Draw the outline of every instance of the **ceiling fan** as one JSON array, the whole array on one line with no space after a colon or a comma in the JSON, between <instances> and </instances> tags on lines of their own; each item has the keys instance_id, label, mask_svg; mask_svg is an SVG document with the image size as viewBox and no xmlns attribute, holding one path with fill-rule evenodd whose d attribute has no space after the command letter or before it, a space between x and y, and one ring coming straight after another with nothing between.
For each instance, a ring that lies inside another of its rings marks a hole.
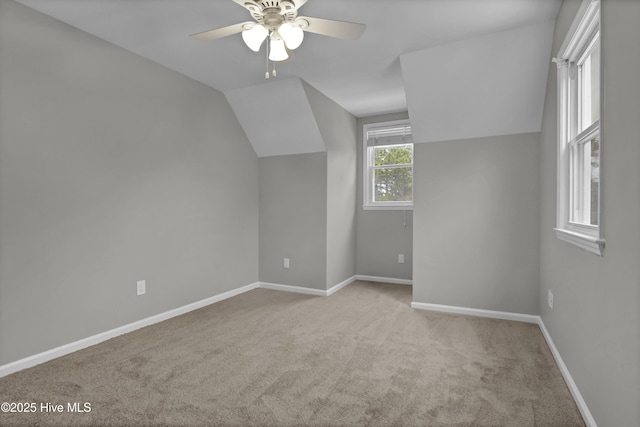
<instances>
[{"instance_id":1,"label":"ceiling fan","mask_svg":"<svg viewBox=\"0 0 640 427\"><path fill-rule=\"evenodd\" d=\"M322 35L344 39L357 39L363 32L366 26L362 24L302 16L298 16L298 9L309 0L232 0L247 9L251 14L255 22L251 21L236 24L191 35L194 39L204 41L214 40L242 32L242 39L251 50L258 52L265 39L270 38L267 45L268 57L271 61L283 61L289 58L289 53L298 47L302 43L305 31Z\"/></svg>"}]
</instances>

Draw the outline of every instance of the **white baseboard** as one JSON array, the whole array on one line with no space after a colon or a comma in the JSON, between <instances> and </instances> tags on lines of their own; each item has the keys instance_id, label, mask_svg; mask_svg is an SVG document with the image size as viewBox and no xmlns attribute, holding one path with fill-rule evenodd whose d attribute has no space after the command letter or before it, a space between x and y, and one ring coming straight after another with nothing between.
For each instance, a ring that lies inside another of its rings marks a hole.
<instances>
[{"instance_id":1,"label":"white baseboard","mask_svg":"<svg viewBox=\"0 0 640 427\"><path fill-rule=\"evenodd\" d=\"M336 285L328 290L314 289L260 282L251 284L153 316L95 335L0 366L0 378L15 372L20 371L105 341L118 336L189 312L243 293L259 287L269 289L323 296L329 296L356 280L372 281L390 283L409 284L413 281L408 280L356 275ZM538 324L545 339L582 416L588 427L598 427L569 371L544 324L540 316L534 315L504 312L417 302L412 302L411 307L415 309L444 312L533 323Z\"/></svg>"},{"instance_id":2,"label":"white baseboard","mask_svg":"<svg viewBox=\"0 0 640 427\"><path fill-rule=\"evenodd\" d=\"M310 289L300 287L257 282L202 300L119 327L67 344L0 366L0 378L21 370L29 368L100 343L123 334L172 318L260 287L264 288L322 296L327 296L332 294L356 280L354 276L327 290Z\"/></svg>"},{"instance_id":3,"label":"white baseboard","mask_svg":"<svg viewBox=\"0 0 640 427\"><path fill-rule=\"evenodd\" d=\"M356 280L356 276L353 276L327 290L316 289L297 286L286 285L270 283L266 282L259 282L259 287L261 288L282 291L306 294L318 296L327 296L331 295L344 287L348 285Z\"/></svg>"},{"instance_id":4,"label":"white baseboard","mask_svg":"<svg viewBox=\"0 0 640 427\"><path fill-rule=\"evenodd\" d=\"M353 276L336 285L326 291L327 296L329 296L341 289L357 280L357 276Z\"/></svg>"},{"instance_id":5,"label":"white baseboard","mask_svg":"<svg viewBox=\"0 0 640 427\"><path fill-rule=\"evenodd\" d=\"M356 275L356 280L357 280L386 283L398 284L407 285L412 285L414 281L407 279L402 279L386 277L375 276L361 275Z\"/></svg>"},{"instance_id":6,"label":"white baseboard","mask_svg":"<svg viewBox=\"0 0 640 427\"><path fill-rule=\"evenodd\" d=\"M299 293L318 296L326 296L328 291L319 289L307 288L298 286L284 285L265 282L259 282L259 288L282 291L290 292Z\"/></svg>"},{"instance_id":7,"label":"white baseboard","mask_svg":"<svg viewBox=\"0 0 640 427\"><path fill-rule=\"evenodd\" d=\"M534 315L506 312L487 310L463 307L427 303L414 302L410 303L412 308L425 310L451 313L475 316L508 320L530 323L538 323L540 318Z\"/></svg>"},{"instance_id":8,"label":"white baseboard","mask_svg":"<svg viewBox=\"0 0 640 427\"><path fill-rule=\"evenodd\" d=\"M141 328L147 326L190 312L203 307L232 297L256 288L259 286L258 282L229 291L174 309L107 331L70 343L0 366L0 378L15 372L32 367L37 365L91 346L98 344L107 340Z\"/></svg>"},{"instance_id":9,"label":"white baseboard","mask_svg":"<svg viewBox=\"0 0 640 427\"><path fill-rule=\"evenodd\" d=\"M426 303L412 302L411 307L417 309L427 310L476 316L516 321L530 323L534 323L538 325L549 348L570 391L587 427L597 427L596 423L569 371L544 324L542 318L537 315L522 314L470 308Z\"/></svg>"},{"instance_id":10,"label":"white baseboard","mask_svg":"<svg viewBox=\"0 0 640 427\"><path fill-rule=\"evenodd\" d=\"M541 318L539 318L539 326L550 350L558 366L580 412L587 427L598 427L589 409L571 375L559 352L554 343Z\"/></svg>"}]
</instances>

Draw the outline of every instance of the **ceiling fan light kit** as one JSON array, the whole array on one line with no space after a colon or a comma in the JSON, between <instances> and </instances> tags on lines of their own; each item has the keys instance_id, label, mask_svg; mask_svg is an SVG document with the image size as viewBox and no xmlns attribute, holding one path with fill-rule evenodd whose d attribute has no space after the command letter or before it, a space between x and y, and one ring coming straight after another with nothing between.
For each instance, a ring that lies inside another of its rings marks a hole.
<instances>
[{"instance_id":1,"label":"ceiling fan light kit","mask_svg":"<svg viewBox=\"0 0 640 427\"><path fill-rule=\"evenodd\" d=\"M245 43L252 51L257 52L259 51L262 44L268 34L268 30L264 26L260 24L256 24L242 32L242 37Z\"/></svg>"},{"instance_id":2,"label":"ceiling fan light kit","mask_svg":"<svg viewBox=\"0 0 640 427\"><path fill-rule=\"evenodd\" d=\"M274 62L287 60L289 56L286 50L285 46L285 42L282 38L277 31L272 31L270 38L270 48L269 59Z\"/></svg>"},{"instance_id":3,"label":"ceiling fan light kit","mask_svg":"<svg viewBox=\"0 0 640 427\"><path fill-rule=\"evenodd\" d=\"M190 35L195 39L204 41L213 40L242 32L242 37L246 45L254 52L259 51L265 39L269 38L267 49L268 53L268 59L275 62L287 60L289 56L287 50L292 51L300 46L304 38L305 31L327 36L345 39L357 39L365 29L365 25L348 22L307 17L297 17L297 10L309 0L232 0L242 6L250 12L255 22L246 22Z\"/></svg>"},{"instance_id":4,"label":"ceiling fan light kit","mask_svg":"<svg viewBox=\"0 0 640 427\"><path fill-rule=\"evenodd\" d=\"M268 29L262 24L257 24L253 25L247 24L245 29L242 33L242 37L246 45L254 52L258 52L262 44L268 36L270 39L270 50L281 52L280 41L283 41L287 49L293 50L300 46L304 37L303 29L295 23L295 26L290 23L286 22L275 29ZM271 59L275 61L281 61L287 59L288 55L284 56L280 55L281 59Z\"/></svg>"},{"instance_id":5,"label":"ceiling fan light kit","mask_svg":"<svg viewBox=\"0 0 640 427\"><path fill-rule=\"evenodd\" d=\"M304 32L300 26L295 26L290 23L286 22L279 27L278 32L283 39L288 49L293 50L300 46L304 38Z\"/></svg>"}]
</instances>

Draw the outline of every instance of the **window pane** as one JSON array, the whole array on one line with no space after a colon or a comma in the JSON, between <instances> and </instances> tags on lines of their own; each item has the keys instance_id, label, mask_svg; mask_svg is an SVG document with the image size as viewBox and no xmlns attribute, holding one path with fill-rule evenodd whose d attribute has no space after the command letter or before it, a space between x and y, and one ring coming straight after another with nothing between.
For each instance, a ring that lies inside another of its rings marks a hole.
<instances>
[{"instance_id":1,"label":"window pane","mask_svg":"<svg viewBox=\"0 0 640 427\"><path fill-rule=\"evenodd\" d=\"M570 149L571 163L570 167L571 173L571 210L570 221L578 223L597 226L599 222L598 214L599 208L600 140L598 136L584 143L572 145Z\"/></svg>"},{"instance_id":2,"label":"window pane","mask_svg":"<svg viewBox=\"0 0 640 427\"><path fill-rule=\"evenodd\" d=\"M584 130L600 118L600 44L597 40L582 65L581 88L581 110L580 131Z\"/></svg>"},{"instance_id":3,"label":"window pane","mask_svg":"<svg viewBox=\"0 0 640 427\"><path fill-rule=\"evenodd\" d=\"M388 146L376 147L374 153L374 165L377 166L404 164L412 164L412 145L392 145Z\"/></svg>"},{"instance_id":4,"label":"window pane","mask_svg":"<svg viewBox=\"0 0 640 427\"><path fill-rule=\"evenodd\" d=\"M389 202L412 201L412 167L396 167L394 168L383 168L375 169L374 183L375 183L374 202Z\"/></svg>"},{"instance_id":5,"label":"window pane","mask_svg":"<svg viewBox=\"0 0 640 427\"><path fill-rule=\"evenodd\" d=\"M569 164L570 190L570 221L581 223L583 222L582 216L583 197L582 182L583 170L582 166L584 162L584 158L583 154L584 150L584 145L580 144L570 144L569 153L570 160Z\"/></svg>"},{"instance_id":6,"label":"window pane","mask_svg":"<svg viewBox=\"0 0 640 427\"><path fill-rule=\"evenodd\" d=\"M590 152L591 157L590 180L590 191L591 195L590 200L590 225L598 225L598 209L599 201L598 196L599 192L600 158L600 141L598 136L588 143L585 151Z\"/></svg>"}]
</instances>

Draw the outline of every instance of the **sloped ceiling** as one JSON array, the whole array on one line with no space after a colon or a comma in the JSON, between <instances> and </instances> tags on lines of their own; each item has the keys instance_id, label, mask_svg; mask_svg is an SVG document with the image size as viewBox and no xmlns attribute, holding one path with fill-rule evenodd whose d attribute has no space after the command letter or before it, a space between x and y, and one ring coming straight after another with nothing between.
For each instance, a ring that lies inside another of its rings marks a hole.
<instances>
[{"instance_id":1,"label":"sloped ceiling","mask_svg":"<svg viewBox=\"0 0 640 427\"><path fill-rule=\"evenodd\" d=\"M307 33L293 60L278 65L278 77L265 82L265 46L258 54L248 50L239 34L209 42L198 42L187 35L250 20L247 10L230 0L15 0L37 10L224 92L260 156L321 150L317 126L295 81L284 82L287 78L302 79L357 117L409 110L410 118L420 137L426 141L455 137L465 137L474 133L501 133L513 130L535 129L532 125L542 113L540 75L547 72L553 26L562 0L310 0L299 9L301 15L363 23L368 27L359 40L343 40ZM517 39L526 47L518 49L508 37L495 34L512 31L516 37L520 28L530 36ZM496 131L482 121L504 121ZM520 73L519 88L514 88L512 72ZM523 61L536 70L513 65ZM508 115L503 115L509 101L514 101ZM276 131L285 127L296 129L288 133ZM497 84L502 78L508 80L505 86ZM277 113L276 102L284 109Z\"/></svg>"},{"instance_id":2,"label":"sloped ceiling","mask_svg":"<svg viewBox=\"0 0 640 427\"><path fill-rule=\"evenodd\" d=\"M461 41L406 54L400 56L410 119L415 142L428 142L533 132L540 132L554 25L549 22Z\"/></svg>"},{"instance_id":3,"label":"sloped ceiling","mask_svg":"<svg viewBox=\"0 0 640 427\"><path fill-rule=\"evenodd\" d=\"M320 152L327 151L301 81L297 78L287 78L278 80L270 80L255 86L226 91L225 95L254 149L259 157Z\"/></svg>"}]
</instances>

